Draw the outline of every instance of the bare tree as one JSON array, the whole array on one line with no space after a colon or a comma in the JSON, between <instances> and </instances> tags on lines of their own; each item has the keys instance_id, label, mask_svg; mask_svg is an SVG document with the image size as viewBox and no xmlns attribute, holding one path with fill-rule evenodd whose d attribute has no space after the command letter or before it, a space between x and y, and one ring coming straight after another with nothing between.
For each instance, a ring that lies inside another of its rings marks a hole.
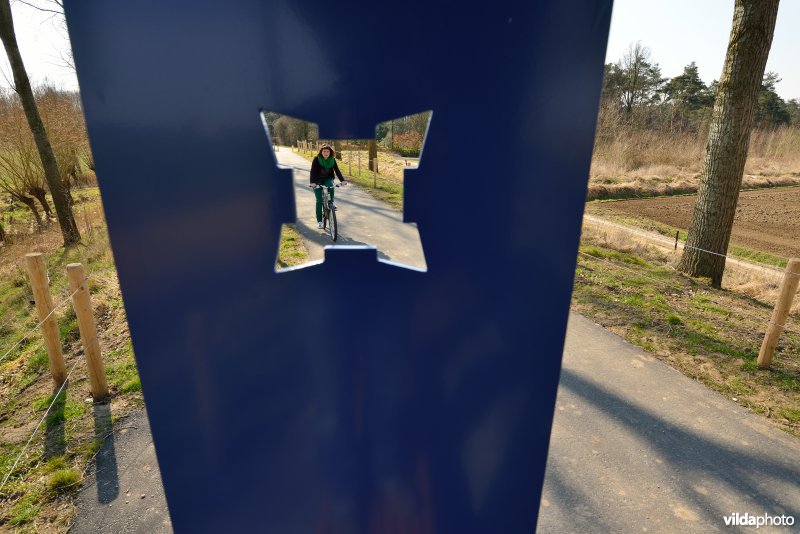
<instances>
[{"instance_id":1,"label":"bare tree","mask_svg":"<svg viewBox=\"0 0 800 534\"><path fill-rule=\"evenodd\" d=\"M51 143L58 165L59 174L71 205L71 188L77 184L80 171L81 153L88 150L88 141L79 100L74 93L57 90L53 87L45 85L37 88L36 97L43 120L49 133Z\"/></svg>"},{"instance_id":2,"label":"bare tree","mask_svg":"<svg viewBox=\"0 0 800 534\"><path fill-rule=\"evenodd\" d=\"M80 234L69 204L67 195L60 177L57 162L41 117L39 113L27 73L25 69L16 39L12 15L9 0L0 0L0 39L3 43L11 66L14 80L14 88L21 100L28 124L35 140L47 183L53 199L65 246L70 246L80 242Z\"/></svg>"},{"instance_id":3,"label":"bare tree","mask_svg":"<svg viewBox=\"0 0 800 534\"><path fill-rule=\"evenodd\" d=\"M721 284L730 237L749 144L755 109L772 40L780 0L736 0L731 33L722 75L719 82L711 122L704 164L691 224L679 269L692 276L710 277L712 286L719 288Z\"/></svg>"},{"instance_id":4,"label":"bare tree","mask_svg":"<svg viewBox=\"0 0 800 534\"><path fill-rule=\"evenodd\" d=\"M629 45L628 49L625 53L616 67L619 71L621 95L625 111L630 114L636 105L653 98L663 81L661 77L660 68L652 61L650 49L638 41Z\"/></svg>"},{"instance_id":5,"label":"bare tree","mask_svg":"<svg viewBox=\"0 0 800 534\"><path fill-rule=\"evenodd\" d=\"M0 189L29 208L33 215L38 227L42 227L45 223L36 206L35 200L39 201L47 219L51 216L50 207L46 199L44 182L41 164L34 141L26 123L26 119L19 103L4 106L0 121L0 137L2 141L0 148Z\"/></svg>"}]
</instances>

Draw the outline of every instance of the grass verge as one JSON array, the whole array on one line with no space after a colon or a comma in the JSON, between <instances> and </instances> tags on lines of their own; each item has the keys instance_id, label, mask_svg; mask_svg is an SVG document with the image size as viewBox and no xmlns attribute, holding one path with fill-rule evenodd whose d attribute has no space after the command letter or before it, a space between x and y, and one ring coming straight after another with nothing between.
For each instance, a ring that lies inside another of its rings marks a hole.
<instances>
[{"instance_id":1,"label":"grass verge","mask_svg":"<svg viewBox=\"0 0 800 534\"><path fill-rule=\"evenodd\" d=\"M0 250L0 356L7 354L0 364L0 481L10 475L0 494L0 524L16 532L67 532L74 512L73 496L83 481L89 465L112 429L113 422L144 405L126 319L96 187L73 191L78 201L74 211L84 238L82 244L65 250L61 245L60 232L56 223L30 235L19 232L11 245ZM89 286L111 398L106 404L92 404L75 315L68 300L69 293L65 266L74 262L82 263L90 277ZM55 395L48 367L49 363L40 332L36 328L37 320L28 279L24 269L24 254L33 251L45 253L54 305L65 303L57 308L56 315L67 370L75 369L61 394ZM24 454L19 456L40 420L42 424Z\"/></svg>"},{"instance_id":2,"label":"grass verge","mask_svg":"<svg viewBox=\"0 0 800 534\"><path fill-rule=\"evenodd\" d=\"M302 237L296 229L295 224L286 224L282 226L279 252L276 264L276 269L284 269L304 263L308 260L308 253L303 243Z\"/></svg>"},{"instance_id":3,"label":"grass verge","mask_svg":"<svg viewBox=\"0 0 800 534\"><path fill-rule=\"evenodd\" d=\"M574 309L724 396L767 418L783 430L800 437L800 349L800 335L786 332L780 339L772 370L759 370L756 364L758 351L772 310L770 305L731 291L713 289L672 269L669 255L655 248L639 245L628 249L612 248L601 239L585 233L576 271L572 305ZM793 317L794 325L800 324L797 317Z\"/></svg>"},{"instance_id":4,"label":"grass verge","mask_svg":"<svg viewBox=\"0 0 800 534\"><path fill-rule=\"evenodd\" d=\"M626 226L656 233L674 240L677 233L680 244L685 243L687 235L686 230L680 230L674 227L654 220L627 214L620 214L604 213L601 218ZM755 250L746 247L730 244L728 250L728 256L753 262L768 265L785 268L788 262L788 258L767 252Z\"/></svg>"}]
</instances>

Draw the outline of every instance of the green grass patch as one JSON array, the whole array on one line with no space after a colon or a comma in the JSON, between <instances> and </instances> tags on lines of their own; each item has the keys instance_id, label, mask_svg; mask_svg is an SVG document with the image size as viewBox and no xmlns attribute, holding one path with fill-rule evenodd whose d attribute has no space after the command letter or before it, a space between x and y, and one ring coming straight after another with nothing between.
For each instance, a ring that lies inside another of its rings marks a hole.
<instances>
[{"instance_id":1,"label":"green grass patch","mask_svg":"<svg viewBox=\"0 0 800 534\"><path fill-rule=\"evenodd\" d=\"M40 349L32 356L29 359L26 367L29 373L38 374L48 369L49 363L48 355L46 349Z\"/></svg>"},{"instance_id":2,"label":"green grass patch","mask_svg":"<svg viewBox=\"0 0 800 534\"><path fill-rule=\"evenodd\" d=\"M47 490L50 495L58 495L67 492L77 490L81 477L77 470L73 468L67 468L65 469L60 469L54 472L48 477L47 484Z\"/></svg>"},{"instance_id":3,"label":"green grass patch","mask_svg":"<svg viewBox=\"0 0 800 534\"><path fill-rule=\"evenodd\" d=\"M652 266L649 262L639 257L629 253L621 252L611 249L595 246L581 246L580 250L586 254L588 254L597 258L602 258L615 261L626 264L651 268Z\"/></svg>"},{"instance_id":4,"label":"green grass patch","mask_svg":"<svg viewBox=\"0 0 800 534\"><path fill-rule=\"evenodd\" d=\"M683 324L683 320L677 315L673 314L668 314L666 317L666 323L675 326Z\"/></svg>"},{"instance_id":5,"label":"green grass patch","mask_svg":"<svg viewBox=\"0 0 800 534\"><path fill-rule=\"evenodd\" d=\"M745 381L740 377L733 377L728 380L727 385L730 390L735 393L739 395L745 395L754 393L753 388L749 387Z\"/></svg>"},{"instance_id":6,"label":"green grass patch","mask_svg":"<svg viewBox=\"0 0 800 534\"><path fill-rule=\"evenodd\" d=\"M308 254L303 243L302 237L296 229L294 223L282 226L280 246L276 266L278 268L285 268L290 267L304 263L308 260Z\"/></svg>"},{"instance_id":7,"label":"green grass patch","mask_svg":"<svg viewBox=\"0 0 800 534\"><path fill-rule=\"evenodd\" d=\"M784 408L778 410L779 416L786 419L791 423L795 424L800 423L800 409L794 409Z\"/></svg>"},{"instance_id":8,"label":"green grass patch","mask_svg":"<svg viewBox=\"0 0 800 534\"><path fill-rule=\"evenodd\" d=\"M53 395L36 400L33 404L34 410L38 412L47 410L52 404L45 423L49 426L55 425L62 422L79 418L87 412L86 404L67 399L65 387L54 400Z\"/></svg>"},{"instance_id":9,"label":"green grass patch","mask_svg":"<svg viewBox=\"0 0 800 534\"><path fill-rule=\"evenodd\" d=\"M46 463L44 468L46 473L51 473L68 468L67 458L63 455L59 455L49 459Z\"/></svg>"},{"instance_id":10,"label":"green grass patch","mask_svg":"<svg viewBox=\"0 0 800 534\"><path fill-rule=\"evenodd\" d=\"M128 381L120 386L120 392L125 393L140 392L142 389L140 380L138 376Z\"/></svg>"},{"instance_id":11,"label":"green grass patch","mask_svg":"<svg viewBox=\"0 0 800 534\"><path fill-rule=\"evenodd\" d=\"M19 500L12 508L8 520L9 524L13 526L21 526L31 522L37 517L41 509L41 507L38 502L38 498L34 495L26 495Z\"/></svg>"},{"instance_id":12,"label":"green grass patch","mask_svg":"<svg viewBox=\"0 0 800 534\"><path fill-rule=\"evenodd\" d=\"M721 307L714 303L706 296L699 295L691 298L691 301L696 308L702 311L726 316L730 316L730 310L726 308Z\"/></svg>"},{"instance_id":13,"label":"green grass patch","mask_svg":"<svg viewBox=\"0 0 800 534\"><path fill-rule=\"evenodd\" d=\"M62 344L67 344L77 341L80 337L79 327L76 314L72 306L68 306L63 314L59 319L59 333Z\"/></svg>"},{"instance_id":14,"label":"green grass patch","mask_svg":"<svg viewBox=\"0 0 800 534\"><path fill-rule=\"evenodd\" d=\"M106 376L108 381L111 386L116 388L122 392L128 392L141 391L141 386L135 361L132 357L122 362L115 364L106 366Z\"/></svg>"},{"instance_id":15,"label":"green grass patch","mask_svg":"<svg viewBox=\"0 0 800 534\"><path fill-rule=\"evenodd\" d=\"M736 245L729 245L728 255L738 258L748 260L752 262L785 268L788 263L788 259L766 252L758 251Z\"/></svg>"}]
</instances>

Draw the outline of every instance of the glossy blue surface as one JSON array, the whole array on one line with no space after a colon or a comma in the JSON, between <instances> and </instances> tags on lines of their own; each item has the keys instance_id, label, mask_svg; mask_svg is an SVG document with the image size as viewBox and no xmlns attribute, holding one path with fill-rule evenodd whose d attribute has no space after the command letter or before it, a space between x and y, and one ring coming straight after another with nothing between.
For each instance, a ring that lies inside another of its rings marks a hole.
<instances>
[{"instance_id":1,"label":"glossy blue surface","mask_svg":"<svg viewBox=\"0 0 800 534\"><path fill-rule=\"evenodd\" d=\"M174 526L177 532L530 533L535 526L557 385L602 75L612 0L494 1L475 5L452 2L186 2L67 0L66 11L97 171L156 448ZM375 250L327 250L324 264L279 275L274 272L280 226L295 219L290 172L277 169L259 114L262 108L318 122L322 137L361 138L374 136L375 123L428 109L434 110L420 169L406 172L405 220L418 223L429 272L422 273L377 262Z\"/></svg>"}]
</instances>

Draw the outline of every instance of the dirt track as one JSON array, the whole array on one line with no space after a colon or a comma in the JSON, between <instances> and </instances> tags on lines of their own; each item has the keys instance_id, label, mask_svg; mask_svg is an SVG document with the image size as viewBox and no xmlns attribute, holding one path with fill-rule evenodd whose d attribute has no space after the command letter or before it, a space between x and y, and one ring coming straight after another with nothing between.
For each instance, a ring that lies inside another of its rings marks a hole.
<instances>
[{"instance_id":1,"label":"dirt track","mask_svg":"<svg viewBox=\"0 0 800 534\"><path fill-rule=\"evenodd\" d=\"M733 228L732 243L752 249L769 252L784 257L800 257L800 187L775 188L741 192ZM587 204L586 213L598 216L629 215L651 219L684 230L688 229L696 196L681 196Z\"/></svg>"}]
</instances>

